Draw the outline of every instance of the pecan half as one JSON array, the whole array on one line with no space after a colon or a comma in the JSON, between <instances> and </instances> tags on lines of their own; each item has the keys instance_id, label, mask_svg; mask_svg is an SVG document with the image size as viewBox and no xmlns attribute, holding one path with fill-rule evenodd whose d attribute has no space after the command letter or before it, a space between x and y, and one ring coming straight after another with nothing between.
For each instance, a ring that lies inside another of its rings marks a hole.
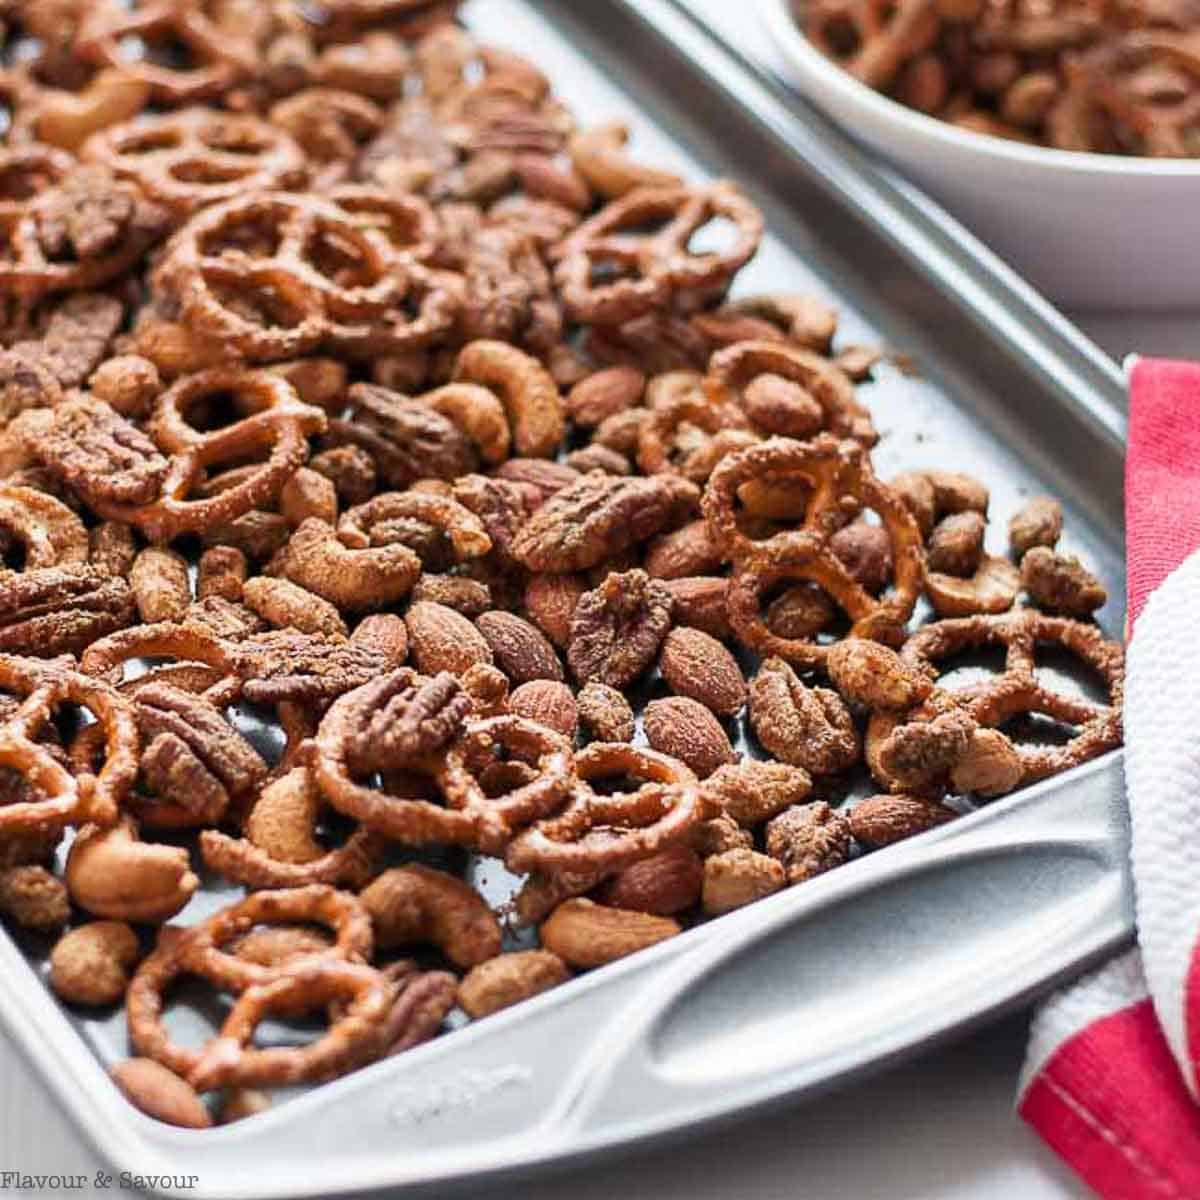
<instances>
[{"instance_id":1,"label":"pecan half","mask_svg":"<svg viewBox=\"0 0 1200 1200\"><path fill-rule=\"evenodd\" d=\"M362 705L362 711L371 713L369 720L356 731L347 748L348 760L356 773L367 774L380 769L397 768L439 751L456 738L472 710L472 700L456 677L445 671L432 678L423 677L403 667L367 684L371 703Z\"/></svg>"},{"instance_id":2,"label":"pecan half","mask_svg":"<svg viewBox=\"0 0 1200 1200\"><path fill-rule=\"evenodd\" d=\"M23 354L12 351L0 351L0 425L6 425L20 413L28 409L43 409L55 406L62 401L62 389L50 370L43 364Z\"/></svg>"},{"instance_id":3,"label":"pecan half","mask_svg":"<svg viewBox=\"0 0 1200 1200\"><path fill-rule=\"evenodd\" d=\"M11 426L26 450L100 512L106 502L121 504L148 504L157 498L168 468L168 461L146 435L104 403L87 396L75 396L51 410L31 409Z\"/></svg>"},{"instance_id":4,"label":"pecan half","mask_svg":"<svg viewBox=\"0 0 1200 1200\"><path fill-rule=\"evenodd\" d=\"M163 733L172 734L188 747L208 772L217 779L234 800L252 794L267 780L267 766L256 750L224 717L216 707L203 698L162 683L150 683L139 689L136 699L137 719L143 735L148 741Z\"/></svg>"},{"instance_id":5,"label":"pecan half","mask_svg":"<svg viewBox=\"0 0 1200 1200\"><path fill-rule=\"evenodd\" d=\"M517 534L512 547L516 558L533 571L566 572L588 569L667 529L675 528L694 511L699 500L699 489L682 479L671 475L625 478L592 471L550 498Z\"/></svg>"},{"instance_id":6,"label":"pecan half","mask_svg":"<svg viewBox=\"0 0 1200 1200\"><path fill-rule=\"evenodd\" d=\"M237 645L240 653L239 672L245 681L244 695L252 703L273 704L284 700L313 701L331 700L377 677L380 664L378 652L372 648L336 637L304 634L294 630L277 630L250 636Z\"/></svg>"},{"instance_id":7,"label":"pecan half","mask_svg":"<svg viewBox=\"0 0 1200 1200\"><path fill-rule=\"evenodd\" d=\"M99 367L121 325L124 313L122 304L115 298L99 293L86 292L67 296L50 311L39 338L15 343L10 349L46 368L63 387L79 387Z\"/></svg>"},{"instance_id":8,"label":"pecan half","mask_svg":"<svg viewBox=\"0 0 1200 1200\"><path fill-rule=\"evenodd\" d=\"M859 739L849 712L838 694L825 688L809 688L789 665L778 657L765 660L749 686L750 718L755 734L766 749L781 761L802 767L814 775L828 774L847 769L858 757Z\"/></svg>"},{"instance_id":9,"label":"pecan half","mask_svg":"<svg viewBox=\"0 0 1200 1200\"><path fill-rule=\"evenodd\" d=\"M403 489L417 479L430 477L453 479L476 469L476 457L473 444L451 421L423 402L407 398L380 385L361 383L350 386L347 395L355 421L331 421L326 441L331 445L357 445L371 455L381 482L389 489Z\"/></svg>"},{"instance_id":10,"label":"pecan half","mask_svg":"<svg viewBox=\"0 0 1200 1200\"><path fill-rule=\"evenodd\" d=\"M649 578L643 570L636 569L621 574L611 573L598 588L582 594L573 612L567 655L572 672L581 683L595 681L620 689L631 683L652 664L670 628L673 602L665 585Z\"/></svg>"},{"instance_id":11,"label":"pecan half","mask_svg":"<svg viewBox=\"0 0 1200 1200\"><path fill-rule=\"evenodd\" d=\"M134 622L136 609L129 585L124 579L109 577L93 569L49 567L9 575L0 589L0 652L49 657L64 653L79 653L97 639Z\"/></svg>"},{"instance_id":12,"label":"pecan half","mask_svg":"<svg viewBox=\"0 0 1200 1200\"><path fill-rule=\"evenodd\" d=\"M809 804L793 806L772 819L766 827L766 846L768 854L784 866L789 884L799 883L843 864L849 856L851 836L849 821L823 801L817 801Z\"/></svg>"}]
</instances>

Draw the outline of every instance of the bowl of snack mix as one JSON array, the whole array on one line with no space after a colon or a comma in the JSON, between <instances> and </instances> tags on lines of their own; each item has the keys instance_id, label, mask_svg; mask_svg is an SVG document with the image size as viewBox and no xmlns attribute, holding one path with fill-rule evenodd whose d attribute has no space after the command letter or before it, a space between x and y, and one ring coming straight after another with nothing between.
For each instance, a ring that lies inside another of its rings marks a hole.
<instances>
[{"instance_id":1,"label":"bowl of snack mix","mask_svg":"<svg viewBox=\"0 0 1200 1200\"><path fill-rule=\"evenodd\" d=\"M1200 2L1196 0L760 0L761 11L800 91L826 114L935 197L1038 287L1062 304L1083 309L1200 308L1200 278L1192 267L1200 237Z\"/></svg>"}]
</instances>

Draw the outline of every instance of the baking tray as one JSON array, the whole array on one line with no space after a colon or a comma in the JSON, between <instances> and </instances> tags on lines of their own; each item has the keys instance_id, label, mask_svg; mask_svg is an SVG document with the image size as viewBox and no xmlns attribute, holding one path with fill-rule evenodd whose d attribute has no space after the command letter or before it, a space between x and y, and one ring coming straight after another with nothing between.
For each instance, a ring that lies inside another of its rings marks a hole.
<instances>
[{"instance_id":1,"label":"baking tray","mask_svg":"<svg viewBox=\"0 0 1200 1200\"><path fill-rule=\"evenodd\" d=\"M206 1132L177 1130L145 1118L119 1097L103 1066L127 1053L123 1012L92 1018L65 1012L46 989L39 958L0 933L0 1021L113 1171L194 1178L161 1194L228 1200L337 1195L370 1190L437 1191L662 1138L778 1100L831 1086L1029 999L1123 944L1132 930L1121 758L1117 752L911 841L876 853L393 1059L301 1094L248 1121ZM1086 556L1114 597L1099 616L1110 635L1122 629L1123 380L1113 364L968 234L919 196L873 168L833 127L709 34L674 0L471 0L464 16L479 36L533 54L584 123L625 116L636 129L636 153L696 178L730 175L764 208L771 233L736 290L813 291L842 307L841 342L879 342L906 354L862 389L884 437L874 456L880 473L935 464L978 473L992 487L992 549L1003 550L1004 521L1025 495L1046 489L1065 501L1068 548ZM235 894L209 891L181 915L188 922ZM483 864L475 877L494 896L504 874Z\"/></svg>"}]
</instances>

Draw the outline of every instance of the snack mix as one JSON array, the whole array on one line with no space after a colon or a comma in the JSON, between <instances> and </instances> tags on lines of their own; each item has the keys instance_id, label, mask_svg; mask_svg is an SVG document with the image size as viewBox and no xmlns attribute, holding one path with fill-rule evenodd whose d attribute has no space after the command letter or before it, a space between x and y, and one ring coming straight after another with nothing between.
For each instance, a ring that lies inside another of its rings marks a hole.
<instances>
[{"instance_id":1,"label":"snack mix","mask_svg":"<svg viewBox=\"0 0 1200 1200\"><path fill-rule=\"evenodd\" d=\"M809 40L857 79L912 108L968 130L1064 150L1169 158L1200 157L1200 9L1193 0L791 0L797 23Z\"/></svg>"},{"instance_id":2,"label":"snack mix","mask_svg":"<svg viewBox=\"0 0 1200 1200\"><path fill-rule=\"evenodd\" d=\"M262 1112L274 1087L326 1080L410 1047L665 939L1119 745L1123 655L1089 620L1106 594L1082 563L1059 552L1061 506L1038 496L1011 519L1007 557L984 551L989 492L978 479L931 469L882 481L871 467L876 428L857 392L879 355L837 343L838 313L809 296L726 297L762 237L762 215L733 181L694 185L629 156L623 125L579 130L536 64L468 37L451 4L419 0L31 1L5 3L7 138L2 155L4 348L0 353L0 910L67 1005L125 1007L131 1055L112 1074L132 1103L162 1119L194 1127ZM171 1036L171 988L185 976L227 996L226 1018L209 1042L185 1048ZM1108 690L1104 704L1052 689L1035 666L1043 648L1077 658ZM957 655L994 648L1004 670L964 688L940 682ZM305 1045L254 1044L261 1021L325 1017ZM1016 82L1060 47L1005 52ZM716 221L728 234L720 248L697 249L697 234ZM509 899L486 899L480 888L508 871ZM225 907L183 911L219 884ZM1058 739L1017 738L1039 722Z\"/></svg>"}]
</instances>

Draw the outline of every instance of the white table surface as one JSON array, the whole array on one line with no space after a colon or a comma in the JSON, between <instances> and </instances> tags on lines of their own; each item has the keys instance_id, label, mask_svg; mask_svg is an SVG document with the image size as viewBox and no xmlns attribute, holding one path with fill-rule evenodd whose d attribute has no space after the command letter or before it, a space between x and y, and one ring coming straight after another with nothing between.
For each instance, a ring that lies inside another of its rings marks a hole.
<instances>
[{"instance_id":1,"label":"white table surface","mask_svg":"<svg viewBox=\"0 0 1200 1200\"><path fill-rule=\"evenodd\" d=\"M693 1143L617 1159L613 1163L471 1193L474 1200L520 1195L525 1200L554 1200L568 1192L573 1200L610 1200L615 1193L632 1200L910 1200L1078 1200L1091 1195L1013 1114L1013 1102L1029 1015L1020 1014L936 1052L818 1101L794 1106L698 1137ZM102 1165L58 1111L13 1049L0 1037L0 1171L95 1175ZM1118 360L1129 352L1200 356L1199 314L1166 315L1074 314L1080 325ZM740 8L739 36L748 37L745 7L725 0L689 0L718 20Z\"/></svg>"}]
</instances>

